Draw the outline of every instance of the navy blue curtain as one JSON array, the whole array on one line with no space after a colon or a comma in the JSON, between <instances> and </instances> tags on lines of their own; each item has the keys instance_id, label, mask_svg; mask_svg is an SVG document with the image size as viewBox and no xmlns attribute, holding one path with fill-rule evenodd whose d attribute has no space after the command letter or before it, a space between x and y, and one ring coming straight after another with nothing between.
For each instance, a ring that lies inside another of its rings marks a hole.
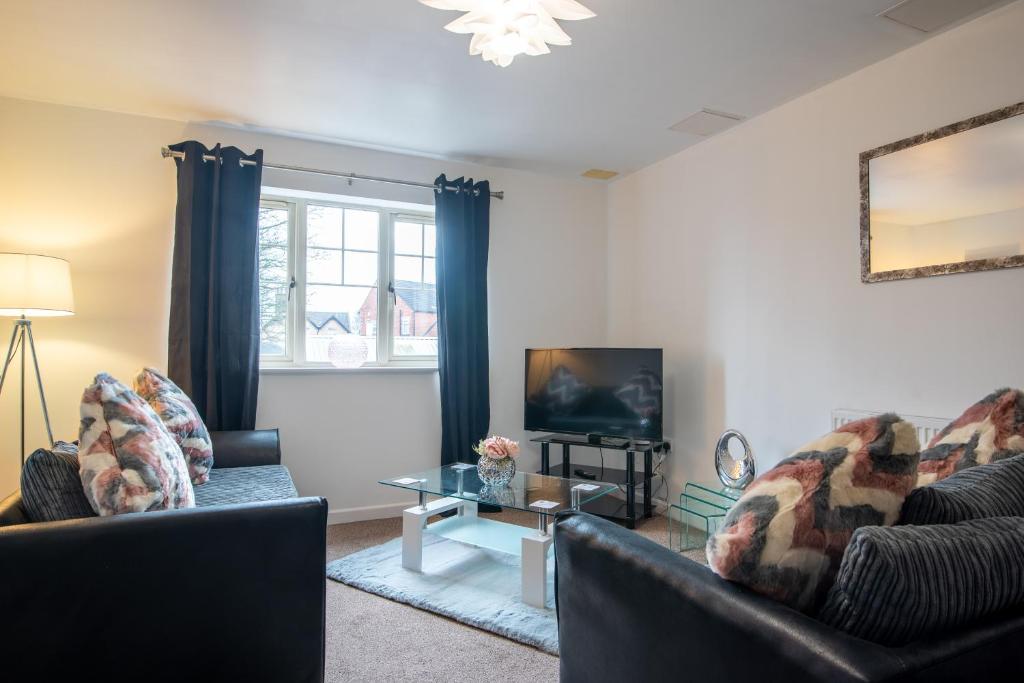
<instances>
[{"instance_id":1,"label":"navy blue curtain","mask_svg":"<svg viewBox=\"0 0 1024 683\"><path fill-rule=\"evenodd\" d=\"M443 174L436 180L437 276L439 364L442 429L441 459L443 465L460 461L471 462L477 457L470 448L480 439L486 437L490 422L488 340L487 279L490 192L488 181L474 183L472 179L449 180Z\"/></svg>"},{"instance_id":2,"label":"navy blue curtain","mask_svg":"<svg viewBox=\"0 0 1024 683\"><path fill-rule=\"evenodd\" d=\"M258 217L263 159L262 149L249 156L234 147L208 149L194 140L170 146L173 151L184 152L184 159L177 158L177 199L169 329L168 376L190 396L210 430L254 429L258 388L259 330L258 281ZM254 165L241 165L241 160L254 161Z\"/></svg>"}]
</instances>

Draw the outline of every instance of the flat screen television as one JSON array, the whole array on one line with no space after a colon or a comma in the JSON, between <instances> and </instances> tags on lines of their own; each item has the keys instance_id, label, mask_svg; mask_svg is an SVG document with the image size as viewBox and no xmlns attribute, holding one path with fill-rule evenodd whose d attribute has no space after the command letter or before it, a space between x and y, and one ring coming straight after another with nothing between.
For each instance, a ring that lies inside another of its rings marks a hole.
<instances>
[{"instance_id":1,"label":"flat screen television","mask_svg":"<svg viewBox=\"0 0 1024 683\"><path fill-rule=\"evenodd\" d=\"M571 349L526 349L524 430L655 440L662 440L663 400L662 349L620 348L575 348Z\"/></svg>"}]
</instances>

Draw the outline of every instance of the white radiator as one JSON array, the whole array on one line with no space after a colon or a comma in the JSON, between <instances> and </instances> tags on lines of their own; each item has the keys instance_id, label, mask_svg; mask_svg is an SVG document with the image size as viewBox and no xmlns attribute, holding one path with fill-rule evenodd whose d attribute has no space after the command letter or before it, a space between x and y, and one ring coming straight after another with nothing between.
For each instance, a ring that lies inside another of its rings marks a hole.
<instances>
[{"instance_id":1,"label":"white radiator","mask_svg":"<svg viewBox=\"0 0 1024 683\"><path fill-rule=\"evenodd\" d=\"M948 418L943 418L898 414L904 419L915 426L920 444L922 449L926 448L932 438L948 425L952 420ZM843 425L861 419L882 414L889 411L872 411L841 409L832 410L832 429L834 430Z\"/></svg>"}]
</instances>

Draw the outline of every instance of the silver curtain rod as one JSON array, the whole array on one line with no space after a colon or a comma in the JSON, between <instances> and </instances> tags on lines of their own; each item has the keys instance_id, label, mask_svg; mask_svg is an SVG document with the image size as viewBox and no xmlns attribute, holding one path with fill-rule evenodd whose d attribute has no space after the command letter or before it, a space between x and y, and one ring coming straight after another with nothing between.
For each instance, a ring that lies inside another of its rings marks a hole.
<instances>
[{"instance_id":1,"label":"silver curtain rod","mask_svg":"<svg viewBox=\"0 0 1024 683\"><path fill-rule=\"evenodd\" d=\"M362 175L353 173L338 172L288 165L264 163L264 168L326 176L347 179L351 181L355 180L382 183L437 190L438 186L432 183L417 182ZM185 159L185 153L171 150L167 147L161 147L161 157ZM491 191L490 196L500 200L504 199L504 191ZM239 164L246 165L255 165L254 161L242 159ZM203 154L204 161L213 161L216 156ZM458 191L457 186L449 185L443 189L451 191Z\"/></svg>"}]
</instances>

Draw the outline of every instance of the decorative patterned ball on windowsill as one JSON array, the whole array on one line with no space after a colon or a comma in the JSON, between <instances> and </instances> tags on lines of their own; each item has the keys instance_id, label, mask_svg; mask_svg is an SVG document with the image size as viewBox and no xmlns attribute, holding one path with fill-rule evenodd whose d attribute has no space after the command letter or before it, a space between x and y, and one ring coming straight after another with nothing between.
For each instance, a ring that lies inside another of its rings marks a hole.
<instances>
[{"instance_id":1,"label":"decorative patterned ball on windowsill","mask_svg":"<svg viewBox=\"0 0 1024 683\"><path fill-rule=\"evenodd\" d=\"M366 341L361 337L354 335L336 335L330 342L328 348L328 357L333 366L339 368L359 368L365 363L368 357L368 349Z\"/></svg>"}]
</instances>

